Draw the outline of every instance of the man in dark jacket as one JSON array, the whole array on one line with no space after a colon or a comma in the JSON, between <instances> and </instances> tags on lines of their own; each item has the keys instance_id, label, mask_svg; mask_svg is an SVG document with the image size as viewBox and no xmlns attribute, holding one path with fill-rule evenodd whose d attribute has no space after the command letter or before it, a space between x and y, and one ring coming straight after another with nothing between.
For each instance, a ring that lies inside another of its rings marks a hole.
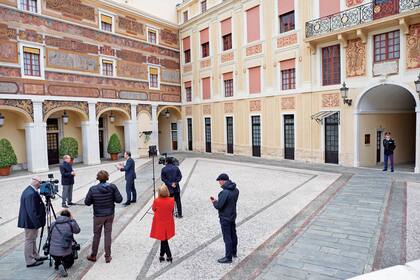
<instances>
[{"instance_id":1,"label":"man in dark jacket","mask_svg":"<svg viewBox=\"0 0 420 280\"><path fill-rule=\"evenodd\" d=\"M230 180L227 174L221 173L216 180L218 181L223 190L218 194L218 198L216 201L212 196L210 199L214 207L218 210L219 214L219 218L220 222L224 241L225 245L225 257L218 260L219 263L232 263L232 257L237 257L237 247L238 243L236 231L236 225L235 221L237 216L236 207L239 195L239 191L236 187L236 184Z\"/></svg>"},{"instance_id":2,"label":"man in dark jacket","mask_svg":"<svg viewBox=\"0 0 420 280\"><path fill-rule=\"evenodd\" d=\"M105 250L105 259L107 264L112 260L111 253L111 246L112 224L114 219L115 203L121 203L123 199L117 187L113 184L107 183L109 176L108 171L102 170L97 173L97 179L100 183L90 188L85 200L85 204L89 206L93 204L94 215L93 224L94 222L93 228L94 236L92 246L92 252L87 258L89 261L96 262L96 258L101 237L102 229L104 226L104 232L105 240L104 244Z\"/></svg>"},{"instance_id":3,"label":"man in dark jacket","mask_svg":"<svg viewBox=\"0 0 420 280\"><path fill-rule=\"evenodd\" d=\"M391 167L391 172L394 172L394 151L396 147L396 145L394 139L391 138L391 134L390 132L386 132L385 135L385 139L383 140L384 152L384 167L383 171L387 171L388 165L388 159L390 159Z\"/></svg>"},{"instance_id":4,"label":"man in dark jacket","mask_svg":"<svg viewBox=\"0 0 420 280\"><path fill-rule=\"evenodd\" d=\"M24 228L25 232L25 243L24 252L26 264L27 267L32 267L41 265L47 258L45 257L40 257L37 251L36 242L39 228L44 227L46 222L46 216L45 207L38 191L40 187L40 177L34 176L31 181L31 183L23 192L21 196L18 223L18 228Z\"/></svg>"},{"instance_id":5,"label":"man in dark jacket","mask_svg":"<svg viewBox=\"0 0 420 280\"><path fill-rule=\"evenodd\" d=\"M182 212L182 206L180 194L180 189L179 182L180 182L182 178L182 174L179 168L174 164L173 159L172 157L167 157L166 160L166 164L164 168L162 169L161 174L161 180L164 182L168 189L171 197L174 197L176 204L177 211L176 216L177 218L181 218L183 217Z\"/></svg>"},{"instance_id":6,"label":"man in dark jacket","mask_svg":"<svg viewBox=\"0 0 420 280\"><path fill-rule=\"evenodd\" d=\"M74 181L75 172L74 171L71 162L72 161L70 156L66 154L63 158L63 162L60 166L61 179L61 183L63 187L62 198L62 207L64 208L68 208L67 204L68 205L75 205L72 201L72 197Z\"/></svg>"},{"instance_id":7,"label":"man in dark jacket","mask_svg":"<svg viewBox=\"0 0 420 280\"><path fill-rule=\"evenodd\" d=\"M135 162L131 157L131 152L127 151L124 154L124 159L125 157L126 161L125 165L120 164L119 166L118 164L118 169L123 172L125 172L126 187L127 199L125 203L122 205L127 206L136 202L137 195L135 185L136 174L135 169Z\"/></svg>"}]
</instances>

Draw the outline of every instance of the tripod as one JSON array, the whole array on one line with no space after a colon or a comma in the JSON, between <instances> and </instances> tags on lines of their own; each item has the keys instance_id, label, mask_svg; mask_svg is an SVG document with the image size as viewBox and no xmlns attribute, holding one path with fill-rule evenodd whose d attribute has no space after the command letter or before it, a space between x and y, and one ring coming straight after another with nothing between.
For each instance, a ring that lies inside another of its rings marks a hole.
<instances>
[{"instance_id":1,"label":"tripod","mask_svg":"<svg viewBox=\"0 0 420 280\"><path fill-rule=\"evenodd\" d=\"M56 219L56 215L55 211L51 202L51 197L45 196L46 200L45 204L46 208L46 217L47 235L47 239L50 232L52 221L52 214L54 217L54 219ZM39 245L38 250L38 254L40 253L41 245L43 237L44 229L45 226L43 226L41 231ZM49 256L49 265L51 268L52 264L52 259L50 254Z\"/></svg>"},{"instance_id":2,"label":"tripod","mask_svg":"<svg viewBox=\"0 0 420 280\"><path fill-rule=\"evenodd\" d=\"M152 146L150 146L149 149L149 158L151 155L152 159L152 171L153 189L153 197L155 200L156 196L156 191L155 187L156 183L155 172L155 157L157 154L158 153L154 152ZM154 213L150 212L152 206L151 205L140 219L141 222L146 215L147 214L152 214Z\"/></svg>"}]
</instances>

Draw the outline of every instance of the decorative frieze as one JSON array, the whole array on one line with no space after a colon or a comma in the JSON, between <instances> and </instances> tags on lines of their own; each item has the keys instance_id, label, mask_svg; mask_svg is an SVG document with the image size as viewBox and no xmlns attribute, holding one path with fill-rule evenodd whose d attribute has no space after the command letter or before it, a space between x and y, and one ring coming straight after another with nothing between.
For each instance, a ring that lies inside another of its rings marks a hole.
<instances>
[{"instance_id":1,"label":"decorative frieze","mask_svg":"<svg viewBox=\"0 0 420 280\"><path fill-rule=\"evenodd\" d=\"M346 3L347 7L352 7L356 5L362 4L364 0L346 0Z\"/></svg>"},{"instance_id":2,"label":"decorative frieze","mask_svg":"<svg viewBox=\"0 0 420 280\"><path fill-rule=\"evenodd\" d=\"M160 64L161 66L166 68L175 70L179 70L180 66L179 62L173 60L167 59L160 59Z\"/></svg>"},{"instance_id":3,"label":"decorative frieze","mask_svg":"<svg viewBox=\"0 0 420 280\"><path fill-rule=\"evenodd\" d=\"M179 95L167 94L163 94L162 97L162 101L169 102L181 102L181 96Z\"/></svg>"},{"instance_id":4,"label":"decorative frieze","mask_svg":"<svg viewBox=\"0 0 420 280\"><path fill-rule=\"evenodd\" d=\"M177 45L178 43L178 35L170 30L164 29L160 31L160 37L161 41L165 42L171 45Z\"/></svg>"},{"instance_id":5,"label":"decorative frieze","mask_svg":"<svg viewBox=\"0 0 420 280\"><path fill-rule=\"evenodd\" d=\"M45 89L44 84L33 84L25 83L23 86L23 90L24 94L37 95L45 95Z\"/></svg>"},{"instance_id":6,"label":"decorative frieze","mask_svg":"<svg viewBox=\"0 0 420 280\"><path fill-rule=\"evenodd\" d=\"M102 89L102 97L105 98L109 98L114 99L118 98L117 91L112 89Z\"/></svg>"},{"instance_id":7,"label":"decorative frieze","mask_svg":"<svg viewBox=\"0 0 420 280\"><path fill-rule=\"evenodd\" d=\"M147 101L148 99L148 94L145 92L126 91L125 91L120 91L119 96L121 99L138 100Z\"/></svg>"},{"instance_id":8,"label":"decorative frieze","mask_svg":"<svg viewBox=\"0 0 420 280\"><path fill-rule=\"evenodd\" d=\"M338 93L331 93L327 94L323 94L322 97L322 107L326 108L335 107L339 107L340 102L340 98Z\"/></svg>"},{"instance_id":9,"label":"decorative frieze","mask_svg":"<svg viewBox=\"0 0 420 280\"><path fill-rule=\"evenodd\" d=\"M230 113L234 113L234 104L232 103L224 103L224 111L226 114Z\"/></svg>"},{"instance_id":10,"label":"decorative frieze","mask_svg":"<svg viewBox=\"0 0 420 280\"><path fill-rule=\"evenodd\" d=\"M82 41L76 40L69 38L60 38L49 36L45 36L45 41L46 45L56 47L65 50L78 52L83 53L88 53L97 54L98 52L98 46L90 44L84 43Z\"/></svg>"},{"instance_id":11,"label":"decorative frieze","mask_svg":"<svg viewBox=\"0 0 420 280\"><path fill-rule=\"evenodd\" d=\"M285 97L281 98L281 109L284 110L295 110L295 97Z\"/></svg>"},{"instance_id":12,"label":"decorative frieze","mask_svg":"<svg viewBox=\"0 0 420 280\"><path fill-rule=\"evenodd\" d=\"M0 99L0 105L5 106L21 109L22 110L29 115L32 121L34 120L33 111L33 105L31 100L22 100L4 99Z\"/></svg>"},{"instance_id":13,"label":"decorative frieze","mask_svg":"<svg viewBox=\"0 0 420 280\"><path fill-rule=\"evenodd\" d=\"M17 94L19 92L19 88L17 84L13 82L0 82L0 94Z\"/></svg>"},{"instance_id":14,"label":"decorative frieze","mask_svg":"<svg viewBox=\"0 0 420 280\"><path fill-rule=\"evenodd\" d=\"M117 108L122 110L127 113L130 117L131 119L131 106L130 104L122 103L117 103L103 102L100 102L96 103L96 115L97 119L105 110L112 108Z\"/></svg>"},{"instance_id":15,"label":"decorative frieze","mask_svg":"<svg viewBox=\"0 0 420 280\"><path fill-rule=\"evenodd\" d=\"M262 53L262 44L259 44L246 48L246 56L251 56L257 54Z\"/></svg>"},{"instance_id":16,"label":"decorative frieze","mask_svg":"<svg viewBox=\"0 0 420 280\"><path fill-rule=\"evenodd\" d=\"M152 64L159 65L160 63L160 59L155 56L148 56L147 58L147 62Z\"/></svg>"},{"instance_id":17,"label":"decorative frieze","mask_svg":"<svg viewBox=\"0 0 420 280\"><path fill-rule=\"evenodd\" d=\"M297 35L295 32L294 34L286 35L288 36L283 36L279 38L277 38L277 48L282 48L288 46L293 45L297 43Z\"/></svg>"},{"instance_id":18,"label":"decorative frieze","mask_svg":"<svg viewBox=\"0 0 420 280\"><path fill-rule=\"evenodd\" d=\"M15 78L21 77L21 72L19 68L13 68L0 66L0 77L4 77Z\"/></svg>"},{"instance_id":19,"label":"decorative frieze","mask_svg":"<svg viewBox=\"0 0 420 280\"><path fill-rule=\"evenodd\" d=\"M81 71L95 73L99 73L98 64L98 58L93 56L87 55L77 54L72 52L62 51L54 49L47 49L47 67L62 69L76 70Z\"/></svg>"},{"instance_id":20,"label":"decorative frieze","mask_svg":"<svg viewBox=\"0 0 420 280\"><path fill-rule=\"evenodd\" d=\"M151 117L152 112L152 108L151 105L143 104L138 104L136 108L137 112L137 116L142 112L148 112Z\"/></svg>"},{"instance_id":21,"label":"decorative frieze","mask_svg":"<svg viewBox=\"0 0 420 280\"><path fill-rule=\"evenodd\" d=\"M64 15L68 15L73 16L92 21L95 21L95 8L93 7L82 4L80 0L46 0L46 8L60 12Z\"/></svg>"},{"instance_id":22,"label":"decorative frieze","mask_svg":"<svg viewBox=\"0 0 420 280\"><path fill-rule=\"evenodd\" d=\"M49 100L47 100L43 102L43 117L45 122L46 120L47 115L48 116L50 112L58 108L67 107L71 107L77 109L82 112L88 117L89 115L89 107L87 102L77 101L61 101L53 100L55 101Z\"/></svg>"},{"instance_id":23,"label":"decorative frieze","mask_svg":"<svg viewBox=\"0 0 420 280\"><path fill-rule=\"evenodd\" d=\"M18 63L18 54L17 43L12 41L8 41L0 40L0 61L5 62L14 63Z\"/></svg>"},{"instance_id":24,"label":"decorative frieze","mask_svg":"<svg viewBox=\"0 0 420 280\"><path fill-rule=\"evenodd\" d=\"M261 100L251 100L249 103L250 112L262 111L261 110Z\"/></svg>"},{"instance_id":25,"label":"decorative frieze","mask_svg":"<svg viewBox=\"0 0 420 280\"><path fill-rule=\"evenodd\" d=\"M211 61L210 59L207 59L200 61L200 67L202 68L206 68L211 66Z\"/></svg>"},{"instance_id":26,"label":"decorative frieze","mask_svg":"<svg viewBox=\"0 0 420 280\"><path fill-rule=\"evenodd\" d=\"M127 17L123 17L119 16L118 19L118 27L121 29L125 30L130 33L135 34L139 34L143 35L144 33L144 26L143 24L136 21L135 19Z\"/></svg>"},{"instance_id":27,"label":"decorative frieze","mask_svg":"<svg viewBox=\"0 0 420 280\"><path fill-rule=\"evenodd\" d=\"M145 63L146 61L146 56L139 52L132 51L128 50L117 50L117 57L127 61L129 61L137 63Z\"/></svg>"},{"instance_id":28,"label":"decorative frieze","mask_svg":"<svg viewBox=\"0 0 420 280\"><path fill-rule=\"evenodd\" d=\"M188 116L192 116L192 107L186 107L186 115Z\"/></svg>"},{"instance_id":29,"label":"decorative frieze","mask_svg":"<svg viewBox=\"0 0 420 280\"><path fill-rule=\"evenodd\" d=\"M7 24L0 24L0 39L17 39L17 33L16 29L10 28L9 28Z\"/></svg>"},{"instance_id":30,"label":"decorative frieze","mask_svg":"<svg viewBox=\"0 0 420 280\"><path fill-rule=\"evenodd\" d=\"M160 94L158 93L150 93L149 95L150 101L160 101Z\"/></svg>"},{"instance_id":31,"label":"decorative frieze","mask_svg":"<svg viewBox=\"0 0 420 280\"><path fill-rule=\"evenodd\" d=\"M411 25L409 28L409 33L407 36L407 52L406 50L407 58L407 68L409 69L420 68L420 24L415 24L417 25Z\"/></svg>"},{"instance_id":32,"label":"decorative frieze","mask_svg":"<svg viewBox=\"0 0 420 280\"><path fill-rule=\"evenodd\" d=\"M203 106L203 114L206 115L211 115L211 105L207 104L206 104L204 105Z\"/></svg>"},{"instance_id":33,"label":"decorative frieze","mask_svg":"<svg viewBox=\"0 0 420 280\"><path fill-rule=\"evenodd\" d=\"M110 46L108 46L104 45L99 48L99 53L103 55L111 56L115 56L116 52L115 49L114 49Z\"/></svg>"},{"instance_id":34,"label":"decorative frieze","mask_svg":"<svg viewBox=\"0 0 420 280\"><path fill-rule=\"evenodd\" d=\"M161 80L165 82L175 83L179 83L180 81L180 74L179 70L171 70L161 69L160 73L161 77Z\"/></svg>"},{"instance_id":35,"label":"decorative frieze","mask_svg":"<svg viewBox=\"0 0 420 280\"><path fill-rule=\"evenodd\" d=\"M141 64L123 61L119 61L117 65L117 70L118 76L125 77L135 78L138 79L147 80L147 65L145 64Z\"/></svg>"},{"instance_id":36,"label":"decorative frieze","mask_svg":"<svg viewBox=\"0 0 420 280\"><path fill-rule=\"evenodd\" d=\"M233 61L234 59L234 53L232 50L231 52L225 53L224 52L221 56L221 63L230 62L228 61Z\"/></svg>"},{"instance_id":37,"label":"decorative frieze","mask_svg":"<svg viewBox=\"0 0 420 280\"><path fill-rule=\"evenodd\" d=\"M347 77L364 76L366 73L366 45L362 43L362 39L356 39L352 40L349 40L346 51L346 69Z\"/></svg>"},{"instance_id":38,"label":"decorative frieze","mask_svg":"<svg viewBox=\"0 0 420 280\"><path fill-rule=\"evenodd\" d=\"M19 39L22 40L34 42L39 43L43 43L43 35L39 34L34 30L29 30L23 30L19 31Z\"/></svg>"},{"instance_id":39,"label":"decorative frieze","mask_svg":"<svg viewBox=\"0 0 420 280\"><path fill-rule=\"evenodd\" d=\"M60 96L64 96L87 97L98 98L100 95L99 89L95 88L81 87L70 86L56 85L50 85L48 88L48 93L51 95Z\"/></svg>"}]
</instances>

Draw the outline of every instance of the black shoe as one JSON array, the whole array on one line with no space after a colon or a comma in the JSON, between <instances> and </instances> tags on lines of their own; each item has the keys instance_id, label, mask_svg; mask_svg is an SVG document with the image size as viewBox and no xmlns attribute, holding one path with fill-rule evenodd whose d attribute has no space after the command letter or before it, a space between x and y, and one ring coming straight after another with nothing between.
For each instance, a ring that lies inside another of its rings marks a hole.
<instances>
[{"instance_id":1,"label":"black shoe","mask_svg":"<svg viewBox=\"0 0 420 280\"><path fill-rule=\"evenodd\" d=\"M68 203L69 206L72 206L77 205L75 203L71 202Z\"/></svg>"},{"instance_id":2,"label":"black shoe","mask_svg":"<svg viewBox=\"0 0 420 280\"><path fill-rule=\"evenodd\" d=\"M172 257L167 257L166 261L172 263L172 259L173 261Z\"/></svg>"},{"instance_id":3,"label":"black shoe","mask_svg":"<svg viewBox=\"0 0 420 280\"><path fill-rule=\"evenodd\" d=\"M126 202L126 203L121 204L125 207L130 205L130 202Z\"/></svg>"},{"instance_id":4,"label":"black shoe","mask_svg":"<svg viewBox=\"0 0 420 280\"><path fill-rule=\"evenodd\" d=\"M383 169L382 171L387 171L387 169Z\"/></svg>"},{"instance_id":5,"label":"black shoe","mask_svg":"<svg viewBox=\"0 0 420 280\"><path fill-rule=\"evenodd\" d=\"M238 257L237 254L233 254L232 256L233 258L237 258Z\"/></svg>"},{"instance_id":6,"label":"black shoe","mask_svg":"<svg viewBox=\"0 0 420 280\"><path fill-rule=\"evenodd\" d=\"M37 261L44 261L48 260L48 257L44 256L45 257L40 257L35 260Z\"/></svg>"},{"instance_id":7,"label":"black shoe","mask_svg":"<svg viewBox=\"0 0 420 280\"><path fill-rule=\"evenodd\" d=\"M164 256L161 256L160 255L159 260L161 263L165 261L165 260Z\"/></svg>"},{"instance_id":8,"label":"black shoe","mask_svg":"<svg viewBox=\"0 0 420 280\"><path fill-rule=\"evenodd\" d=\"M391 172L394 172L394 170L391 170Z\"/></svg>"},{"instance_id":9,"label":"black shoe","mask_svg":"<svg viewBox=\"0 0 420 280\"><path fill-rule=\"evenodd\" d=\"M28 265L26 265L27 268L39 266L43 264L43 261L36 261L35 263Z\"/></svg>"},{"instance_id":10,"label":"black shoe","mask_svg":"<svg viewBox=\"0 0 420 280\"><path fill-rule=\"evenodd\" d=\"M232 263L232 259L229 259L225 257L217 260L218 262L223 264L226 263Z\"/></svg>"},{"instance_id":11,"label":"black shoe","mask_svg":"<svg viewBox=\"0 0 420 280\"><path fill-rule=\"evenodd\" d=\"M136 203L136 200L131 200L130 203Z\"/></svg>"}]
</instances>

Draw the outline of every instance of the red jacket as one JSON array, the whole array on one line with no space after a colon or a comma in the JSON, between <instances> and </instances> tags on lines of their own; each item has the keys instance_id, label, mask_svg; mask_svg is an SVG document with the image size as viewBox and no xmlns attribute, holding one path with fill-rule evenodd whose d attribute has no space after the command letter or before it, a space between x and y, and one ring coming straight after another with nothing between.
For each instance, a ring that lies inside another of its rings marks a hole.
<instances>
[{"instance_id":1,"label":"red jacket","mask_svg":"<svg viewBox=\"0 0 420 280\"><path fill-rule=\"evenodd\" d=\"M154 214L150 236L150 237L162 241L171 239L175 234L175 227L173 215L174 205L174 199L170 197L160 198L155 199L152 206L152 210L154 211Z\"/></svg>"}]
</instances>

